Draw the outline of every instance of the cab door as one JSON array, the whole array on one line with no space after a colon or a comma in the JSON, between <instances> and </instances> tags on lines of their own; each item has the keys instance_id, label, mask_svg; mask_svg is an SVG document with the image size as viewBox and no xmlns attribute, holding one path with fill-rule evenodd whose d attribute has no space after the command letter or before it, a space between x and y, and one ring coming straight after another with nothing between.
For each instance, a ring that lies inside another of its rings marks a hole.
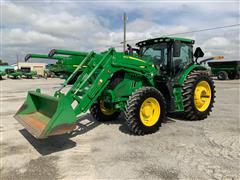
<instances>
[{"instance_id":1,"label":"cab door","mask_svg":"<svg viewBox=\"0 0 240 180\"><path fill-rule=\"evenodd\" d=\"M185 43L176 41L173 43L172 50L172 56L171 71L172 76L177 76L186 69L189 65L193 63L193 50L192 44Z\"/></svg>"}]
</instances>

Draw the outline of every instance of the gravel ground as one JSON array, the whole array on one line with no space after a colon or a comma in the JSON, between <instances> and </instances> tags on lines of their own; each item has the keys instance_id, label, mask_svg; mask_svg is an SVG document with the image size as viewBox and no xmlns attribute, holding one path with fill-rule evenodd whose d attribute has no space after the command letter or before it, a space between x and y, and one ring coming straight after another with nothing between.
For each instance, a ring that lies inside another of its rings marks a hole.
<instances>
[{"instance_id":1,"label":"gravel ground","mask_svg":"<svg viewBox=\"0 0 240 180\"><path fill-rule=\"evenodd\" d=\"M158 132L150 135L142 136L135 136L130 133L122 117L114 121L107 123L99 123L94 121L89 113L79 116L79 127L77 131L70 135L65 135L54 137L44 140L36 140L12 117L23 102L29 89L41 88L44 93L51 94L59 87L62 80L57 79L13 80L2 80L0 92L1 97L1 121L0 125L1 145L1 160L0 179L39 179L43 180L50 179L152 179L239 179L240 175L240 159L239 124L240 116L239 111L240 107L239 102L240 84L240 80L224 81L215 81L216 85L216 101L214 110L210 117L203 121L197 121L193 122L169 118L162 126Z\"/></svg>"}]
</instances>

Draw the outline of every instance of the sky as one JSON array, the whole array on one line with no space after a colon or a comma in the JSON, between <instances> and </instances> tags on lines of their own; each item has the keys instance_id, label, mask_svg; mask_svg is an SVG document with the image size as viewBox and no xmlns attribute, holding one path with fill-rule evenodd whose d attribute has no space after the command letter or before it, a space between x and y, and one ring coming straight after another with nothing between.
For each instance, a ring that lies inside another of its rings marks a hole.
<instances>
[{"instance_id":1,"label":"sky","mask_svg":"<svg viewBox=\"0 0 240 180\"><path fill-rule=\"evenodd\" d=\"M81 51L88 51L92 50L99 51L103 51L111 47L116 47L117 50L122 51L123 31L123 12L126 12L128 17L127 26L127 37L128 43L134 46L137 41L166 35L222 26L226 26L236 24L240 24L240 5L238 0L234 1L229 0L221 1L217 0L201 1L181 1L177 0L173 1L162 1L152 0L148 1L126 0L114 1L106 0L82 1L78 0L70 1L59 1L47 0L43 1L33 0L4 1L0 0L1 10L1 45L0 58L12 64L17 62L17 57L22 61L27 53L42 53L46 54L52 49L63 49ZM175 36L191 38L195 40L195 47L200 46L205 53L205 57L218 56L224 56L226 60L233 60L240 59L239 48L239 41L240 37L239 26L229 28L177 35Z\"/></svg>"}]
</instances>

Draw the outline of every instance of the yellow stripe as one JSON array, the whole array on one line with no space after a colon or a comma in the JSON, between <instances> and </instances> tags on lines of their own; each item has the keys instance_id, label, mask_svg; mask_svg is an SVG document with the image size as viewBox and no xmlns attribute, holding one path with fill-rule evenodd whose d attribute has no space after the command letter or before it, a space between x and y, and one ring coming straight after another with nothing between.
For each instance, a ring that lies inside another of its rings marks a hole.
<instances>
[{"instance_id":1,"label":"yellow stripe","mask_svg":"<svg viewBox=\"0 0 240 180\"><path fill-rule=\"evenodd\" d=\"M130 56L124 56L124 58L127 58L140 61L142 62L146 62L145 61L138 58L137 58Z\"/></svg>"},{"instance_id":2,"label":"yellow stripe","mask_svg":"<svg viewBox=\"0 0 240 180\"><path fill-rule=\"evenodd\" d=\"M73 67L78 67L80 65L73 65ZM83 65L82 67L88 67L84 65Z\"/></svg>"}]
</instances>

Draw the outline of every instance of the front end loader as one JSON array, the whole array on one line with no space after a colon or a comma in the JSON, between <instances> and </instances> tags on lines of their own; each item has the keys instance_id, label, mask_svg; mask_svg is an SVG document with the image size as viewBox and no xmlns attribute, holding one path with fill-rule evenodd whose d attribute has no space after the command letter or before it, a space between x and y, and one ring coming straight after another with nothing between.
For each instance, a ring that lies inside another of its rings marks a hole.
<instances>
[{"instance_id":1,"label":"front end loader","mask_svg":"<svg viewBox=\"0 0 240 180\"><path fill-rule=\"evenodd\" d=\"M77 122L77 116L90 110L91 115L98 121L105 121L112 120L117 117L123 111L130 130L137 135L142 135L156 132L164 119L169 113L176 112L182 113L185 119L190 120L201 120L206 118L212 110L215 96L215 89L213 81L208 75L205 68L196 63L193 56L193 47L194 41L189 39L168 37L162 37L143 41L136 44L138 48L138 57L134 57L121 52L117 52L112 48L105 52L100 54L93 52L89 52L59 90L55 92L54 96L42 94L40 90L30 91L26 100L14 117L36 138L46 138L53 135L63 134L74 130ZM58 50L52 50L49 54L50 57L60 54L82 56L81 52L66 51ZM205 55L198 47L194 54L196 59ZM62 91L69 83L75 77L75 82L66 93Z\"/></svg>"}]
</instances>

